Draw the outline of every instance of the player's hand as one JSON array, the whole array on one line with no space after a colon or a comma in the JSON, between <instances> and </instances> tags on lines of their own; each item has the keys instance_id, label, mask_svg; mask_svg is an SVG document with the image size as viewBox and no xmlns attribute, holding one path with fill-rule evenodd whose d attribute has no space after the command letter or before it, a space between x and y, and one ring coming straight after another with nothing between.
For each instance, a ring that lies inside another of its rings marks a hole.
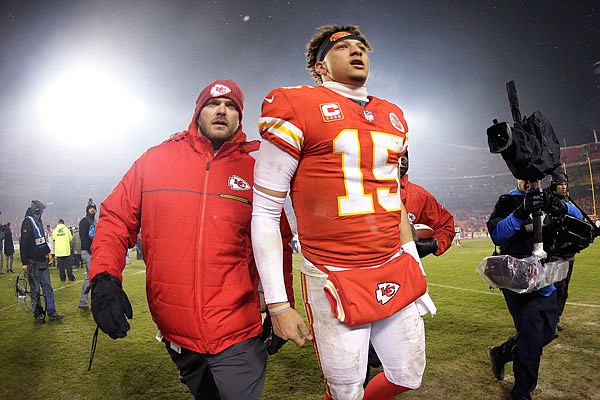
<instances>
[{"instance_id":1,"label":"player's hand","mask_svg":"<svg viewBox=\"0 0 600 400\"><path fill-rule=\"evenodd\" d=\"M28 265L22 265L22 269L24 272L28 272Z\"/></svg>"},{"instance_id":2,"label":"player's hand","mask_svg":"<svg viewBox=\"0 0 600 400\"><path fill-rule=\"evenodd\" d=\"M298 346L302 346L307 340L312 340L313 338L303 319L295 309L290 308L276 316L271 316L271 319L274 333L279 337L285 340L290 340Z\"/></svg>"},{"instance_id":3,"label":"player's hand","mask_svg":"<svg viewBox=\"0 0 600 400\"><path fill-rule=\"evenodd\" d=\"M415 242L416 247L420 258L422 258L437 251L438 247L438 243L436 239L432 237L433 238L420 239Z\"/></svg>"}]
</instances>

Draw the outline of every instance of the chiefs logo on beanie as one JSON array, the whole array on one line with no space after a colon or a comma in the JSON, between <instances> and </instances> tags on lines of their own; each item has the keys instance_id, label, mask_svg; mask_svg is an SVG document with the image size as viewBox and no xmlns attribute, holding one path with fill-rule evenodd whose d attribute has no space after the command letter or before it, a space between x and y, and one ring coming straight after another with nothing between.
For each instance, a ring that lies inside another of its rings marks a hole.
<instances>
[{"instance_id":1,"label":"chiefs logo on beanie","mask_svg":"<svg viewBox=\"0 0 600 400\"><path fill-rule=\"evenodd\" d=\"M221 97L227 98L233 101L240 115L240 121L242 118L244 98L241 90L235 81L231 80L216 80L204 88L199 95L196 101L196 110L199 111L206 103L209 99Z\"/></svg>"}]
</instances>

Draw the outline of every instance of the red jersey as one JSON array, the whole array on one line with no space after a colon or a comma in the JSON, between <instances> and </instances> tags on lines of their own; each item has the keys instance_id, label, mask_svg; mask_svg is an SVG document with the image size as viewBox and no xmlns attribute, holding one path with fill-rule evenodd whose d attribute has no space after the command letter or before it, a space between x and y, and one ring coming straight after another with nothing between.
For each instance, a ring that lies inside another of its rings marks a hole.
<instances>
[{"instance_id":1,"label":"red jersey","mask_svg":"<svg viewBox=\"0 0 600 400\"><path fill-rule=\"evenodd\" d=\"M454 228L454 219L451 213L440 204L431 193L422 187L409 181L408 175L404 175L401 180L403 187L401 194L402 201L406 208L410 221L414 224L424 224L430 227L435 231L433 237L438 241L438 248L433 254L438 256L444 253L451 245L455 235Z\"/></svg>"},{"instance_id":2,"label":"red jersey","mask_svg":"<svg viewBox=\"0 0 600 400\"><path fill-rule=\"evenodd\" d=\"M408 128L401 109L386 100L370 96L366 107L325 87L303 87L279 88L270 92L263 102L259 125L261 136L299 160L298 167L291 183L290 193L298 223L298 230L303 254L313 263L336 266L355 267L380 264L400 250L400 194L398 188L398 159L406 151Z\"/></svg>"}]
</instances>

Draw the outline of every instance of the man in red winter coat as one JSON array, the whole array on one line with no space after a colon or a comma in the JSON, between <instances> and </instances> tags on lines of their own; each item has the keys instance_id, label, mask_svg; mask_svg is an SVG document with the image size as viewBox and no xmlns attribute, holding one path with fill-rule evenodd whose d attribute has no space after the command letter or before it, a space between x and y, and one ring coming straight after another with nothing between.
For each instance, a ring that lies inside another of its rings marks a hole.
<instances>
[{"instance_id":1,"label":"man in red winter coat","mask_svg":"<svg viewBox=\"0 0 600 400\"><path fill-rule=\"evenodd\" d=\"M247 142L241 124L243 108L243 93L234 81L220 80L209 84L199 95L192 120L187 130L148 150L137 160L102 204L93 242L90 275L92 290L92 312L99 327L113 339L125 337L130 327L126 317L132 318L132 309L121 284L127 249L134 247L140 229L147 277L147 298L152 317L172 359L179 369L181 381L187 385L195 398L212 399L259 399L265 379L267 348L261 337L262 325L258 286L259 279L252 251L250 232L254 159L250 153L259 149L258 141ZM284 261L286 287L291 297L291 232L284 214L281 225L284 247L287 251Z\"/></svg>"}]
</instances>

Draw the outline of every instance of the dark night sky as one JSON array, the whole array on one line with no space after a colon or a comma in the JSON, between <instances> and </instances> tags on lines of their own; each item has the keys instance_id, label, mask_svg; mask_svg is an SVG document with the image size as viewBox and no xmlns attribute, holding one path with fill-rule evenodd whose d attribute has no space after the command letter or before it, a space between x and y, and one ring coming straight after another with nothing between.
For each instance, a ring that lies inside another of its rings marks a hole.
<instances>
[{"instance_id":1,"label":"dark night sky","mask_svg":"<svg viewBox=\"0 0 600 400\"><path fill-rule=\"evenodd\" d=\"M428 146L463 145L486 147L485 130L494 118L510 120L504 83L515 79L524 115L539 109L552 121L562 144L574 145L594 141L592 129L581 124L581 110L599 92L591 66L600 59L600 7L596 1L168 1L3 1L0 7L0 85L0 146L3 155L0 166L3 171L22 171L24 165L53 174L80 174L121 175L141 152L188 125L198 92L213 79L236 79L246 94L244 127L250 138L257 138L256 127L262 97L273 87L313 83L304 66L304 46L317 26L331 23L358 24L374 47L371 57L371 76L366 86L371 94L392 100L404 109L411 132L411 156L425 158ZM47 98L48 87L55 87L70 99ZM112 100L101 99L101 93L120 93ZM77 90L60 87L71 79ZM135 99L133 112L123 98Z\"/></svg>"}]
</instances>

